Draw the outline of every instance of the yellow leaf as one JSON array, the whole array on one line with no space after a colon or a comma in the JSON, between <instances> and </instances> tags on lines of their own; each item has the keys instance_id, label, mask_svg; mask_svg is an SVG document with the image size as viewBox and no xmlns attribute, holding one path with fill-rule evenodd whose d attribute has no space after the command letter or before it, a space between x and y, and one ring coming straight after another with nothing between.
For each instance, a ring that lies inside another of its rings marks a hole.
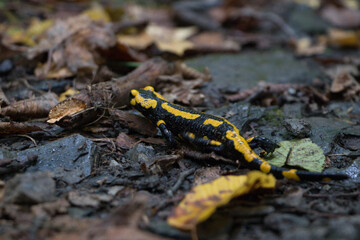
<instances>
[{"instance_id":1,"label":"yellow leaf","mask_svg":"<svg viewBox=\"0 0 360 240\"><path fill-rule=\"evenodd\" d=\"M350 30L330 29L328 33L328 39L330 43L331 44L336 46L345 47L358 47L360 46L359 37L360 33L357 31Z\"/></svg>"},{"instance_id":2,"label":"yellow leaf","mask_svg":"<svg viewBox=\"0 0 360 240\"><path fill-rule=\"evenodd\" d=\"M98 21L110 22L111 20L109 15L103 7L103 6L96 2L93 2L91 8L87 10L84 11L83 14L88 16L91 20Z\"/></svg>"},{"instance_id":3,"label":"yellow leaf","mask_svg":"<svg viewBox=\"0 0 360 240\"><path fill-rule=\"evenodd\" d=\"M31 21L30 25L27 30L26 32L26 36L33 39L40 35L50 27L53 25L54 21L50 19L48 20L44 20L42 21L36 18L32 18Z\"/></svg>"},{"instance_id":4,"label":"yellow leaf","mask_svg":"<svg viewBox=\"0 0 360 240\"><path fill-rule=\"evenodd\" d=\"M313 44L311 41L311 39L307 37L305 37L298 39L296 42L296 54L299 56L310 56L316 54L321 54L325 51L326 47L326 45L325 41L318 41L318 43Z\"/></svg>"},{"instance_id":5,"label":"yellow leaf","mask_svg":"<svg viewBox=\"0 0 360 240\"><path fill-rule=\"evenodd\" d=\"M69 89L62 93L60 95L58 100L61 101L63 101L69 97L74 95L75 94L79 92L80 91L78 91L73 88L69 88Z\"/></svg>"},{"instance_id":6,"label":"yellow leaf","mask_svg":"<svg viewBox=\"0 0 360 240\"><path fill-rule=\"evenodd\" d=\"M160 50L165 51L171 52L177 54L178 56L182 56L186 50L190 49L194 47L194 44L188 41L181 41L175 42L177 41L169 42L164 42L156 41L156 44Z\"/></svg>"},{"instance_id":7,"label":"yellow leaf","mask_svg":"<svg viewBox=\"0 0 360 240\"><path fill-rule=\"evenodd\" d=\"M210 217L217 207L227 204L232 199L238 196L246 194L253 190L260 188L274 188L275 186L276 180L272 174L268 175L258 171L250 171L247 175L235 176L223 176L211 182L194 187L174 210L167 220L169 225L185 230L191 230L195 228L197 224L205 220Z\"/></svg>"},{"instance_id":8,"label":"yellow leaf","mask_svg":"<svg viewBox=\"0 0 360 240\"><path fill-rule=\"evenodd\" d=\"M185 50L193 48L194 44L186 39L196 33L197 29L195 27L171 28L150 24L143 33L135 35L118 35L118 41L119 41L137 49L143 49L149 46L150 44L155 43L160 50L165 51L171 52L181 56Z\"/></svg>"}]
</instances>

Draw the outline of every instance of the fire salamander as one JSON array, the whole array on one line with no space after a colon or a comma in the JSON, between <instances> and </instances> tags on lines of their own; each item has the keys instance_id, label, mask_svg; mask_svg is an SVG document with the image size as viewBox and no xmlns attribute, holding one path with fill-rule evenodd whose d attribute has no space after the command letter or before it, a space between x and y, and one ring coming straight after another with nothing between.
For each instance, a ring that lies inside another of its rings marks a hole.
<instances>
[{"instance_id":1,"label":"fire salamander","mask_svg":"<svg viewBox=\"0 0 360 240\"><path fill-rule=\"evenodd\" d=\"M130 97L130 104L155 124L156 124L161 131L163 135L171 145L175 145L177 138L199 148L203 151L211 151L234 160L243 159L250 169L258 169L265 173L272 173L275 177L292 179L297 181L304 180L318 181L323 180L339 180L348 178L346 174L323 173L308 172L295 169L289 169L273 166L256 154L251 147L251 141L247 141L240 135L239 131L232 123L221 117L199 112L176 105L169 102L160 94L154 91L154 87L148 86L139 90L131 90Z\"/></svg>"}]
</instances>

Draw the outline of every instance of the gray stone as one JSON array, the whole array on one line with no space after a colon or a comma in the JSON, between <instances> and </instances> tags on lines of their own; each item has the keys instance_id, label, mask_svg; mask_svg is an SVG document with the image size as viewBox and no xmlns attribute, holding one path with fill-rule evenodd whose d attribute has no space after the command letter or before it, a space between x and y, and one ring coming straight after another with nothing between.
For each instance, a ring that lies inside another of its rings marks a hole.
<instances>
[{"instance_id":1,"label":"gray stone","mask_svg":"<svg viewBox=\"0 0 360 240\"><path fill-rule=\"evenodd\" d=\"M18 157L22 155L34 155L38 156L37 163L26 170L27 172L44 171L50 171L54 173L55 178L63 181L69 184L77 183L90 175L98 160L99 154L99 150L95 143L88 139L78 134L73 135L57 140L38 147L33 148L22 151L17 154Z\"/></svg>"},{"instance_id":2,"label":"gray stone","mask_svg":"<svg viewBox=\"0 0 360 240\"><path fill-rule=\"evenodd\" d=\"M5 187L4 202L8 203L29 204L33 204L51 201L55 199L55 181L50 173L46 172L36 172L32 173L19 174L17 175L6 183Z\"/></svg>"}]
</instances>

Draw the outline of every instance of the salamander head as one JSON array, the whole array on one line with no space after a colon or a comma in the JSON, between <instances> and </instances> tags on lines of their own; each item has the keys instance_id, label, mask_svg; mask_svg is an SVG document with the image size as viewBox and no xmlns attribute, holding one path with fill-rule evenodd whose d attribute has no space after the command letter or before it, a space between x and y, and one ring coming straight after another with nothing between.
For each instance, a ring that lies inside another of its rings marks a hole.
<instances>
[{"instance_id":1,"label":"salamander head","mask_svg":"<svg viewBox=\"0 0 360 240\"><path fill-rule=\"evenodd\" d=\"M162 95L154 91L154 87L148 86L144 88L139 90L132 89L130 93L130 103L133 107L142 112L148 110L152 109L151 108L155 109L160 99L165 100Z\"/></svg>"}]
</instances>

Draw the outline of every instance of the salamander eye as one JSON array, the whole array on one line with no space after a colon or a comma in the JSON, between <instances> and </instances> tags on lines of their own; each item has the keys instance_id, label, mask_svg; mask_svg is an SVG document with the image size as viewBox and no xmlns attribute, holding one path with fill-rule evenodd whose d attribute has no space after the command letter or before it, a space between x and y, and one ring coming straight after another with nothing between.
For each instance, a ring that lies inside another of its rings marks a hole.
<instances>
[{"instance_id":1,"label":"salamander eye","mask_svg":"<svg viewBox=\"0 0 360 240\"><path fill-rule=\"evenodd\" d=\"M154 88L151 86L147 86L143 89L145 90L154 91Z\"/></svg>"}]
</instances>

